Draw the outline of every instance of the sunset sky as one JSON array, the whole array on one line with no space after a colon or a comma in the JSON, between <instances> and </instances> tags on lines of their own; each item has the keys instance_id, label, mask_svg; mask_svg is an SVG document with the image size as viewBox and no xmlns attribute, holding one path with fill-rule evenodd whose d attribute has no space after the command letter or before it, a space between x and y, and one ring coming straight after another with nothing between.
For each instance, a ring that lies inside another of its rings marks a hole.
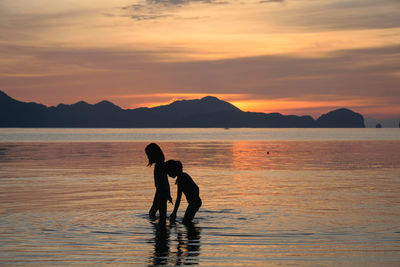
<instances>
[{"instance_id":1,"label":"sunset sky","mask_svg":"<svg viewBox=\"0 0 400 267\"><path fill-rule=\"evenodd\" d=\"M177 99L192 99L212 95L232 103L245 111L277 112L300 115L309 114L315 117L335 108L346 107L373 118L400 118L400 0L394 0L156 0L57 0L0 0L0 89L17 100L38 102L49 106L61 103L71 104L83 100L91 104L106 99L124 108L133 108L166 104Z\"/></svg>"}]
</instances>

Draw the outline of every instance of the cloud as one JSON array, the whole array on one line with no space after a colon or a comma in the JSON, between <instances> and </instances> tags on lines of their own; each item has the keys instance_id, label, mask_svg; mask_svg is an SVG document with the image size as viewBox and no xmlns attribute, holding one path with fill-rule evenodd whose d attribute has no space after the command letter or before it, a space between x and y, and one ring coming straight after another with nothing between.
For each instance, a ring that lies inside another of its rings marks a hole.
<instances>
[{"instance_id":1,"label":"cloud","mask_svg":"<svg viewBox=\"0 0 400 267\"><path fill-rule=\"evenodd\" d=\"M346 1L337 0L333 1L305 1L297 5L285 5L285 12L290 13L290 16L277 16L277 21L281 24L294 28L300 28L306 31L337 30L351 30L374 29L379 29L396 28L400 27L400 21L398 13L400 9L400 2L396 0L362 0Z\"/></svg>"},{"instance_id":2,"label":"cloud","mask_svg":"<svg viewBox=\"0 0 400 267\"><path fill-rule=\"evenodd\" d=\"M229 3L225 1L207 0L147 0L139 3L126 6L120 8L129 15L124 14L124 16L128 16L133 19L138 21L145 20L154 20L167 17L171 17L176 9L193 3L211 4L218 5L225 4Z\"/></svg>"},{"instance_id":3,"label":"cloud","mask_svg":"<svg viewBox=\"0 0 400 267\"><path fill-rule=\"evenodd\" d=\"M138 21L145 20L152 20L162 18L168 17L170 15L131 15L130 18L131 18Z\"/></svg>"},{"instance_id":4,"label":"cloud","mask_svg":"<svg viewBox=\"0 0 400 267\"><path fill-rule=\"evenodd\" d=\"M282 3L286 1L284 0L263 0L258 3Z\"/></svg>"},{"instance_id":5,"label":"cloud","mask_svg":"<svg viewBox=\"0 0 400 267\"><path fill-rule=\"evenodd\" d=\"M146 2L149 4L153 4L172 5L183 5L191 3L209 3L207 4L214 3L221 3L221 1L207 0L147 0Z\"/></svg>"}]
</instances>

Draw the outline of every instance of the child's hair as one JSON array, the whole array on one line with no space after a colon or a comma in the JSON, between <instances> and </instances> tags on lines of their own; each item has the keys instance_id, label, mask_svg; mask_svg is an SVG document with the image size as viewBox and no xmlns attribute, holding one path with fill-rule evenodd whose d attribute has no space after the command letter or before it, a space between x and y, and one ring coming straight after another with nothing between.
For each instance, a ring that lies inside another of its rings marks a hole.
<instances>
[{"instance_id":1,"label":"child's hair","mask_svg":"<svg viewBox=\"0 0 400 267\"><path fill-rule=\"evenodd\" d=\"M183 168L182 163L180 161L172 160L168 160L165 164L166 171L168 172L172 171L172 172L177 174L182 172Z\"/></svg>"},{"instance_id":2,"label":"child's hair","mask_svg":"<svg viewBox=\"0 0 400 267\"><path fill-rule=\"evenodd\" d=\"M160 162L164 162L165 158L163 153L161 149L158 145L154 143L150 143L150 144L146 146L145 151L149 161L148 166L150 166L154 163Z\"/></svg>"}]
</instances>

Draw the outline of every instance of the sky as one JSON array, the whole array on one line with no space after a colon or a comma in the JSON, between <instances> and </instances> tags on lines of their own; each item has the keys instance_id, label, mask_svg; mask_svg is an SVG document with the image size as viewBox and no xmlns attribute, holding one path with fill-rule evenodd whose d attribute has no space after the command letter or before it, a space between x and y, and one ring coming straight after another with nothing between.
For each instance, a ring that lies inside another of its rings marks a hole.
<instances>
[{"instance_id":1,"label":"sky","mask_svg":"<svg viewBox=\"0 0 400 267\"><path fill-rule=\"evenodd\" d=\"M289 114L318 116L336 108L346 107L374 119L400 119L400 0L166 0L57 0L0 0L0 90L21 101L36 102L51 106L61 103L70 104L83 100L93 104L103 100L108 100L124 108L150 107L169 103L179 99L194 99L211 95L230 102L245 111L274 112Z\"/></svg>"}]
</instances>

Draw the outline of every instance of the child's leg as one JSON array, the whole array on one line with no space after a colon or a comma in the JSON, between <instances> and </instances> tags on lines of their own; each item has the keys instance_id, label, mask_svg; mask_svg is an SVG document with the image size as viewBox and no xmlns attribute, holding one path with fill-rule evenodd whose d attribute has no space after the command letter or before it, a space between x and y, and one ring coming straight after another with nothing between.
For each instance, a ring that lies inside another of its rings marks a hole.
<instances>
[{"instance_id":1,"label":"child's leg","mask_svg":"<svg viewBox=\"0 0 400 267\"><path fill-rule=\"evenodd\" d=\"M201 199L197 199L199 200L193 201L191 204L190 202L186 210L182 223L187 224L185 223L190 223L193 219L197 211L198 211L202 204Z\"/></svg>"},{"instance_id":2,"label":"child's leg","mask_svg":"<svg viewBox=\"0 0 400 267\"><path fill-rule=\"evenodd\" d=\"M159 206L158 204L159 212L159 221L160 223L164 223L166 222L167 212L167 200L163 198L160 198L159 201Z\"/></svg>"},{"instance_id":3,"label":"child's leg","mask_svg":"<svg viewBox=\"0 0 400 267\"><path fill-rule=\"evenodd\" d=\"M149 211L149 215L151 218L155 218L156 213L159 208L159 195L158 191L156 191L153 201L152 207L151 207Z\"/></svg>"}]
</instances>

